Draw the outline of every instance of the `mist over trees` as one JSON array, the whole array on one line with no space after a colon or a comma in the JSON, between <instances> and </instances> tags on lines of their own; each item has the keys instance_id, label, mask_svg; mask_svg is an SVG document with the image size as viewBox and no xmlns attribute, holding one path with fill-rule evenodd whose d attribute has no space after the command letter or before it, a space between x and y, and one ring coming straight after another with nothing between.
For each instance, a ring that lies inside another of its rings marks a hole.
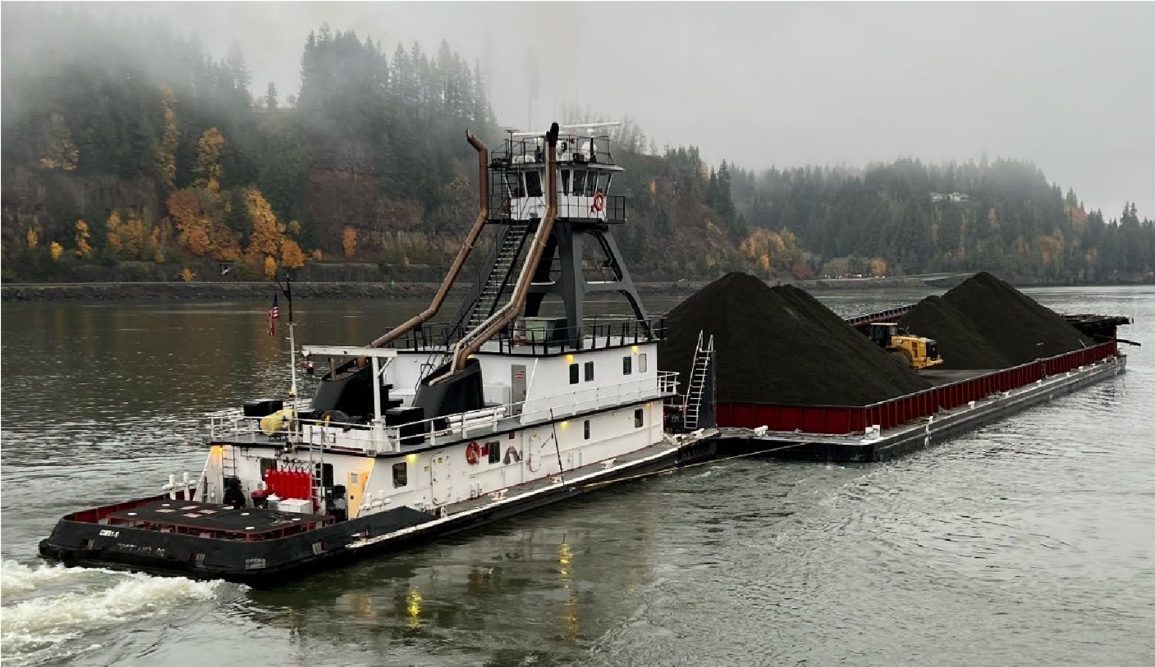
<instances>
[{"instance_id":1,"label":"mist over trees","mask_svg":"<svg viewBox=\"0 0 1155 667\"><path fill-rule=\"evenodd\" d=\"M6 9L6 18L53 25L52 41L4 30L2 239L4 280L215 279L261 278L281 269L301 270L314 279L428 279L438 277L476 212L476 159L463 140L467 126L491 143L501 140L482 71L443 42L432 52L420 44L389 44L320 26L302 44L299 95L281 97L275 82L253 81L240 44L217 60L196 41L154 24L100 22L77 10L22 6ZM1111 218L1086 209L1072 190L1062 191L1031 163L1004 159L937 166L906 158L861 169L805 167L754 171L725 162L709 167L693 146L659 148L628 118L613 134L615 158L628 170L613 182L617 192L628 196L630 221L616 233L636 275L652 279L709 278L724 270L744 269L771 279L989 270L1013 280L1039 282L1151 281L1155 275L1155 227L1130 204ZM563 111L563 122L602 120L573 105Z\"/></svg>"}]
</instances>

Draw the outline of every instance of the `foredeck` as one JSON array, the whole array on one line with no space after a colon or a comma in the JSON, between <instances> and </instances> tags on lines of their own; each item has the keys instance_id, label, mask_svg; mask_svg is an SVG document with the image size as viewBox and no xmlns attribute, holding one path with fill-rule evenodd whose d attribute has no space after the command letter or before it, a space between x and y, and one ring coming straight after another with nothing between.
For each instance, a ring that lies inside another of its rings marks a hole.
<instances>
[{"instance_id":1,"label":"foredeck","mask_svg":"<svg viewBox=\"0 0 1155 667\"><path fill-rule=\"evenodd\" d=\"M109 526L121 526L167 533L186 534L204 537L249 541L273 539L322 527L333 521L331 517L312 514L299 514L263 509L246 508L236 509L227 505L180 500L163 500L111 512L104 519Z\"/></svg>"}]
</instances>

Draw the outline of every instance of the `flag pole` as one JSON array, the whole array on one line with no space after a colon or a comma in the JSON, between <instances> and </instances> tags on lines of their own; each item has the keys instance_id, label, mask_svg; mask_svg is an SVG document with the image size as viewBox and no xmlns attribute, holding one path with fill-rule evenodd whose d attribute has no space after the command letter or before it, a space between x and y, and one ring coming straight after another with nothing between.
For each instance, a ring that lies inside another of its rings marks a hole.
<instances>
[{"instance_id":1,"label":"flag pole","mask_svg":"<svg viewBox=\"0 0 1155 667\"><path fill-rule=\"evenodd\" d=\"M278 289L285 297L288 303L288 309L289 315L288 319L290 348L290 362L291 384L289 395L291 400L295 402L298 388L296 368L295 325L293 311L291 288L291 277L287 272L285 275L285 283L282 287L280 280L275 276L273 277Z\"/></svg>"},{"instance_id":2,"label":"flag pole","mask_svg":"<svg viewBox=\"0 0 1155 667\"><path fill-rule=\"evenodd\" d=\"M291 381L290 398L295 402L297 398L297 392L298 388L295 355L296 351L295 342L295 324L293 316L293 306L291 290L291 276L286 274L285 279L286 283L286 287L284 291L289 307L290 358L291 372Z\"/></svg>"}]
</instances>

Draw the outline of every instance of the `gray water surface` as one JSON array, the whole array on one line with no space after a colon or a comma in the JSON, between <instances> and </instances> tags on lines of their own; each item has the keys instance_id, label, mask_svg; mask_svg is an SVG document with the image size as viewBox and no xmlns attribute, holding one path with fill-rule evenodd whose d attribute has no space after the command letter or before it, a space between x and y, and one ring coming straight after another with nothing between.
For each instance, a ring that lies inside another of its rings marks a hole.
<instances>
[{"instance_id":1,"label":"gray water surface","mask_svg":"<svg viewBox=\"0 0 1155 667\"><path fill-rule=\"evenodd\" d=\"M1155 645L1155 288L1033 289L1031 295L1059 311L1122 313L1138 320L1121 334L1146 346L1131 348L1127 374L895 462L860 466L733 460L616 486L578 500L390 557L316 576L274 591L253 591L241 586L49 566L35 558L36 544L65 511L154 492L170 473L203 466L201 413L287 388L283 340L264 332L265 302L144 304L8 303L2 307L2 557L4 664L156 665L601 664L1151 664ZM312 343L362 343L424 306L423 302L299 302L300 339ZM879 291L819 294L836 312L851 314L917 300L923 293ZM653 299L650 308L667 311L677 300Z\"/></svg>"}]
</instances>

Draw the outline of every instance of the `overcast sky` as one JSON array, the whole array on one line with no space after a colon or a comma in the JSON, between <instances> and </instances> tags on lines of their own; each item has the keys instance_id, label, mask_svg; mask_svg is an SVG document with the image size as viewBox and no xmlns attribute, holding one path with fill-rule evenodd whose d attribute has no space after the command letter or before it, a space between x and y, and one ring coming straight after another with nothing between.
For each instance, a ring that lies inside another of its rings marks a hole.
<instances>
[{"instance_id":1,"label":"overcast sky","mask_svg":"<svg viewBox=\"0 0 1155 667\"><path fill-rule=\"evenodd\" d=\"M1010 157L1035 161L1054 183L1073 188L1088 205L1116 218L1127 200L1138 202L1141 216L1155 217L1155 3L904 4L410 3L134 3L90 8L123 16L160 19L185 32L196 32L209 50L223 55L234 40L242 46L258 93L272 79L283 96L298 89L300 52L307 33L322 23L382 40L390 54L397 43L418 41L432 53L443 38L467 59L479 61L490 80L493 105L502 125L544 126L564 103L575 101L611 119L631 115L659 145L697 144L711 163L725 158L752 169L810 164L860 165L907 156L931 161ZM537 60L541 93L530 104L529 59Z\"/></svg>"}]
</instances>

